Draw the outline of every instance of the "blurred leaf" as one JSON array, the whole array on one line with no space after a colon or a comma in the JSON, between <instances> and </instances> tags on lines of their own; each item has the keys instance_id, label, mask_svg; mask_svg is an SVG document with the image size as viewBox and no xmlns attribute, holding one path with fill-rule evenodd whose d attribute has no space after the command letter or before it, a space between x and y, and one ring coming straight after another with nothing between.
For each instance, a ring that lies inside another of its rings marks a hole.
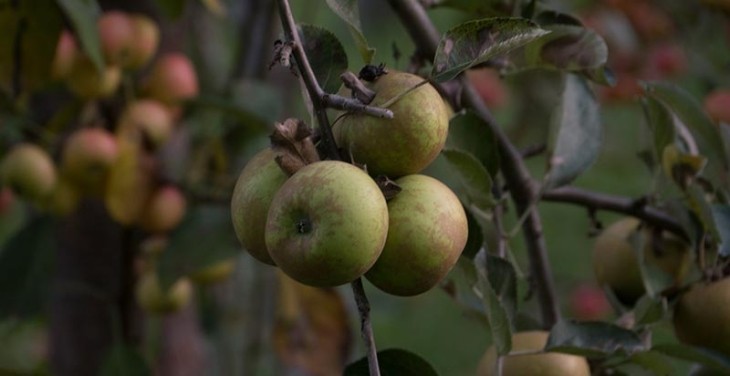
<instances>
[{"instance_id":1,"label":"blurred leaf","mask_svg":"<svg viewBox=\"0 0 730 376\"><path fill-rule=\"evenodd\" d=\"M168 18L173 19L178 19L182 14L184 10L188 0L156 0L155 2Z\"/></svg>"},{"instance_id":2,"label":"blurred leaf","mask_svg":"<svg viewBox=\"0 0 730 376\"><path fill-rule=\"evenodd\" d=\"M461 189L457 190L465 201L467 208L474 206L483 212L486 212L494 206L495 202L492 196L492 180L489 174L484 167L475 156L461 150L444 148L441 153L445 158L454 170L453 173L459 180Z\"/></svg>"},{"instance_id":3,"label":"blurred leaf","mask_svg":"<svg viewBox=\"0 0 730 376\"><path fill-rule=\"evenodd\" d=\"M55 239L55 228L53 220L45 217L39 217L30 221L27 225L4 244L0 253L0 297L0 317L15 316L28 316L40 313L45 307L51 284L52 270L56 244Z\"/></svg>"},{"instance_id":4,"label":"blurred leaf","mask_svg":"<svg viewBox=\"0 0 730 376\"><path fill-rule=\"evenodd\" d=\"M141 140L130 139L125 133L117 136L119 156L109 170L104 197L105 205L111 217L120 224L131 225L139 218L153 190L153 184L150 158L143 152L140 144Z\"/></svg>"},{"instance_id":5,"label":"blurred leaf","mask_svg":"<svg viewBox=\"0 0 730 376\"><path fill-rule=\"evenodd\" d=\"M480 118L470 111L467 111L452 118L449 124L449 131L446 143L446 148L463 150L475 156L487 169L491 176L496 176L499 166L499 159L498 146L493 134Z\"/></svg>"},{"instance_id":6,"label":"blurred leaf","mask_svg":"<svg viewBox=\"0 0 730 376\"><path fill-rule=\"evenodd\" d=\"M86 54L92 61L99 72L103 71L104 67L104 62L101 50L99 35L97 25L97 21L101 13L101 9L96 0L57 0L58 5L62 8L72 23L77 36L79 38L82 47Z\"/></svg>"},{"instance_id":7,"label":"blurred leaf","mask_svg":"<svg viewBox=\"0 0 730 376\"><path fill-rule=\"evenodd\" d=\"M2 250L3 245L16 233L24 227L28 220L28 213L25 202L13 194L12 203L0 215L0 250Z\"/></svg>"},{"instance_id":8,"label":"blurred leaf","mask_svg":"<svg viewBox=\"0 0 730 376\"><path fill-rule=\"evenodd\" d=\"M551 330L545 350L591 357L600 357L612 355L626 355L638 352L644 349L643 343L636 333L613 324L602 322L589 322L559 321Z\"/></svg>"},{"instance_id":9,"label":"blurred leaf","mask_svg":"<svg viewBox=\"0 0 730 376\"><path fill-rule=\"evenodd\" d=\"M7 319L0 322L0 339L3 349L0 353L0 374L5 375L39 375L38 371L47 359L44 349L47 341L47 325L36 319L20 320L16 318Z\"/></svg>"},{"instance_id":10,"label":"blurred leaf","mask_svg":"<svg viewBox=\"0 0 730 376\"><path fill-rule=\"evenodd\" d=\"M642 101L646 122L651 132L653 143L653 154L655 161L660 162L666 146L674 143L676 132L672 115L662 104L655 99L650 97L644 97Z\"/></svg>"},{"instance_id":11,"label":"blurred leaf","mask_svg":"<svg viewBox=\"0 0 730 376\"><path fill-rule=\"evenodd\" d=\"M572 74L567 74L561 103L554 118L553 127L557 129L557 137L552 141L549 167L545 180L545 188L552 188L568 184L590 167L599 154L603 138L603 129L598 102L584 79Z\"/></svg>"},{"instance_id":12,"label":"blurred leaf","mask_svg":"<svg viewBox=\"0 0 730 376\"><path fill-rule=\"evenodd\" d=\"M715 222L714 214L707 200L704 190L696 184L689 185L685 192L688 203L691 210L697 217L703 226L705 231L712 235L716 239L721 239L717 224Z\"/></svg>"},{"instance_id":13,"label":"blurred leaf","mask_svg":"<svg viewBox=\"0 0 730 376\"><path fill-rule=\"evenodd\" d=\"M675 114L690 131L696 140L700 149L700 153L708 157L708 178L718 186L723 186L723 177L728 167L728 160L724 144L717 128L704 111L701 105L694 96L675 85L663 82L647 82L643 84L646 95L659 101Z\"/></svg>"},{"instance_id":14,"label":"blurred leaf","mask_svg":"<svg viewBox=\"0 0 730 376\"><path fill-rule=\"evenodd\" d=\"M302 285L279 271L279 291L277 313L273 333L273 345L277 354L285 366L296 373L311 375L332 375L340 373L346 364L352 340L347 309L340 294L334 288L318 288Z\"/></svg>"},{"instance_id":15,"label":"blurred leaf","mask_svg":"<svg viewBox=\"0 0 730 376\"><path fill-rule=\"evenodd\" d=\"M441 82L452 79L465 70L477 64L485 62L496 56L504 54L549 33L531 21L520 18L489 18L465 22L449 30L443 35L436 52L433 63L431 78L436 81Z\"/></svg>"},{"instance_id":16,"label":"blurred leaf","mask_svg":"<svg viewBox=\"0 0 730 376\"><path fill-rule=\"evenodd\" d=\"M689 178L693 178L701 173L707 164L707 160L704 156L685 153L681 152L675 143L664 146L663 152L660 155L663 172L667 177L677 183L677 185L684 189L689 182Z\"/></svg>"},{"instance_id":17,"label":"blurred leaf","mask_svg":"<svg viewBox=\"0 0 730 376\"><path fill-rule=\"evenodd\" d=\"M358 0L326 0L327 4L334 13L338 15L341 19L347 23L351 34L355 42L359 52L365 64L370 64L375 54L375 49L369 46L367 41L362 31L358 5Z\"/></svg>"},{"instance_id":18,"label":"blurred leaf","mask_svg":"<svg viewBox=\"0 0 730 376\"><path fill-rule=\"evenodd\" d=\"M233 257L240 254L240 248L234 232L230 218L230 212L228 206L196 205L189 208L183 221L171 234L168 247L159 258L158 268L162 289L170 286L181 277L223 260Z\"/></svg>"},{"instance_id":19,"label":"blurred leaf","mask_svg":"<svg viewBox=\"0 0 730 376\"><path fill-rule=\"evenodd\" d=\"M485 17L490 17L504 15L509 13L509 5L503 0L441 0L435 2L434 6L451 8L463 11L471 15L477 15Z\"/></svg>"},{"instance_id":20,"label":"blurred leaf","mask_svg":"<svg viewBox=\"0 0 730 376\"><path fill-rule=\"evenodd\" d=\"M582 22L579 19L572 15L564 13L554 10L541 10L538 14L534 16L533 20L541 26L558 25L583 26Z\"/></svg>"},{"instance_id":21,"label":"blurred leaf","mask_svg":"<svg viewBox=\"0 0 730 376\"><path fill-rule=\"evenodd\" d=\"M730 256L730 206L721 204L715 204L711 206L712 215L717 226L719 238L717 239L719 243L719 253L724 257Z\"/></svg>"},{"instance_id":22,"label":"blurred leaf","mask_svg":"<svg viewBox=\"0 0 730 376\"><path fill-rule=\"evenodd\" d=\"M674 373L676 369L674 363L673 365L665 355L652 351L645 351L634 354L630 357L629 361L640 366L645 370L649 372L648 375L670 375Z\"/></svg>"},{"instance_id":23,"label":"blurred leaf","mask_svg":"<svg viewBox=\"0 0 730 376\"><path fill-rule=\"evenodd\" d=\"M666 300L660 297L656 298L653 298L647 295L643 295L635 305L634 312L634 318L637 325L647 325L656 323L660 321L665 317L665 313L667 310Z\"/></svg>"},{"instance_id":24,"label":"blurred leaf","mask_svg":"<svg viewBox=\"0 0 730 376\"><path fill-rule=\"evenodd\" d=\"M509 296L511 292L509 286L512 283L508 281L515 276L513 274L510 278L509 272L503 264L490 266L491 259L484 248L475 257L474 262L477 271L478 281L478 288L481 293L488 322L492 340L498 354L503 355L509 353L512 347L512 325L510 313L514 314L514 308L511 304L517 296ZM493 277L489 274L494 271L498 274ZM491 284L493 279L499 283L496 285ZM500 277L502 277L502 281L499 281ZM504 294L502 297L498 293ZM503 297L507 307L503 302Z\"/></svg>"},{"instance_id":25,"label":"blurred leaf","mask_svg":"<svg viewBox=\"0 0 730 376\"><path fill-rule=\"evenodd\" d=\"M348 59L344 48L337 37L333 33L326 29L314 25L300 24L298 27L303 46L309 60L318 82L324 91L328 93L333 93L337 92L341 85L340 75L348 69Z\"/></svg>"},{"instance_id":26,"label":"blurred leaf","mask_svg":"<svg viewBox=\"0 0 730 376\"><path fill-rule=\"evenodd\" d=\"M152 374L144 359L138 351L132 347L119 343L111 347L104 358L100 367L99 376L147 376Z\"/></svg>"},{"instance_id":27,"label":"blurred leaf","mask_svg":"<svg viewBox=\"0 0 730 376\"><path fill-rule=\"evenodd\" d=\"M708 349L682 344L660 344L652 347L652 350L672 357L709 366L725 373L730 374L730 357L719 352Z\"/></svg>"},{"instance_id":28,"label":"blurred leaf","mask_svg":"<svg viewBox=\"0 0 730 376\"><path fill-rule=\"evenodd\" d=\"M424 359L418 355L406 350L400 349L388 349L377 352L380 371L381 376L436 376L438 375L434 368ZM370 376L367 358L365 357L357 361L348 365L342 376Z\"/></svg>"}]
</instances>

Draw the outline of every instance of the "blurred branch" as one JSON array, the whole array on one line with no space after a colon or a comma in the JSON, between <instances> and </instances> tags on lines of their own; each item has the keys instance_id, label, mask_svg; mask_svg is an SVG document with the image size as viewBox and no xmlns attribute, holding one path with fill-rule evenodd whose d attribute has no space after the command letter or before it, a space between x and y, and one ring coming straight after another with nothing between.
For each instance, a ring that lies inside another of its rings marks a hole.
<instances>
[{"instance_id":1,"label":"blurred branch","mask_svg":"<svg viewBox=\"0 0 730 376\"><path fill-rule=\"evenodd\" d=\"M546 244L543 236L541 219L534 205L536 189L520 153L506 136L470 82L462 77L461 82L463 86L463 103L470 108L485 122L497 139L500 155L500 169L505 178L519 216L529 211L522 227L529 255L532 276L536 281L541 309L542 323L547 329L559 320L560 314L555 292L554 281L548 260ZM417 52L423 59L433 60L440 38L439 33L421 5L417 0L389 0L391 7L395 10L417 46Z\"/></svg>"},{"instance_id":2,"label":"blurred branch","mask_svg":"<svg viewBox=\"0 0 730 376\"><path fill-rule=\"evenodd\" d=\"M607 210L622 213L633 216L653 225L671 232L685 239L688 239L688 235L682 227L681 224L668 214L656 208L646 205L643 200L602 193L588 191L577 187L566 186L550 190L542 194L542 200L553 202L571 203L593 209Z\"/></svg>"}]
</instances>

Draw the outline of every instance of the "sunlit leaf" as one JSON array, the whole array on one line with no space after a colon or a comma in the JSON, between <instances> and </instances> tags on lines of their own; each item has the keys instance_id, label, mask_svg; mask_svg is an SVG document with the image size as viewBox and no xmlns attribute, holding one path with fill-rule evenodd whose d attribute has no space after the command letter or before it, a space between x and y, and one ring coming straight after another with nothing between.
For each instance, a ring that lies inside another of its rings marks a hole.
<instances>
[{"instance_id":1,"label":"sunlit leaf","mask_svg":"<svg viewBox=\"0 0 730 376\"><path fill-rule=\"evenodd\" d=\"M514 306L512 306L515 296L511 296L513 292L511 286L514 282L515 274L510 274L509 269L502 264L490 266L490 262L495 258L490 258L485 249L482 249L475 257L474 262L477 271L479 291L483 300L492 340L498 354L503 355L509 353L512 347L512 323L510 318L514 311ZM489 276L492 271L497 271L495 276ZM493 280L498 284L493 286ZM498 294L503 292L503 296ZM503 277L501 281L497 280Z\"/></svg>"},{"instance_id":2,"label":"sunlit leaf","mask_svg":"<svg viewBox=\"0 0 730 376\"><path fill-rule=\"evenodd\" d=\"M629 355L644 350L644 345L636 333L627 329L605 322L589 322L559 321L551 330L545 349L549 351L553 351L585 356L605 356L617 354Z\"/></svg>"},{"instance_id":3,"label":"sunlit leaf","mask_svg":"<svg viewBox=\"0 0 730 376\"><path fill-rule=\"evenodd\" d=\"M369 64L371 63L375 53L375 49L369 46L362 30L360 19L358 4L358 0L326 0L327 5L344 21L348 24L350 32L354 39L359 52L365 64Z\"/></svg>"},{"instance_id":4,"label":"sunlit leaf","mask_svg":"<svg viewBox=\"0 0 730 376\"><path fill-rule=\"evenodd\" d=\"M487 212L495 203L491 193L492 185L492 180L489 174L484 167L475 156L463 151L455 149L443 149L442 154L448 162L453 167L453 172L460 182L460 189L456 191L464 198L468 208L472 205L481 210Z\"/></svg>"},{"instance_id":5,"label":"sunlit leaf","mask_svg":"<svg viewBox=\"0 0 730 376\"><path fill-rule=\"evenodd\" d=\"M81 43L83 49L96 67L99 72L103 71L104 65L100 44L99 34L97 26L97 20L102 12L96 0L56 0L59 6L63 9L67 16L71 21L74 29Z\"/></svg>"},{"instance_id":6,"label":"sunlit leaf","mask_svg":"<svg viewBox=\"0 0 730 376\"><path fill-rule=\"evenodd\" d=\"M558 106L553 125L557 130L557 135L551 143L550 161L545 183L546 187L550 188L568 184L591 166L598 156L603 138L603 129L599 106L596 98L584 79L572 74L567 74L565 81L565 85L560 106Z\"/></svg>"},{"instance_id":7,"label":"sunlit leaf","mask_svg":"<svg viewBox=\"0 0 730 376\"><path fill-rule=\"evenodd\" d=\"M719 238L719 253L724 256L730 256L730 206L721 204L716 204L711 206L712 213L715 223L717 226Z\"/></svg>"},{"instance_id":8,"label":"sunlit leaf","mask_svg":"<svg viewBox=\"0 0 730 376\"><path fill-rule=\"evenodd\" d=\"M434 368L424 359L418 355L406 350L400 349L387 349L377 352L380 371L380 374L384 376L389 375L396 376L436 376L438 375ZM344 372L343 376L370 376L367 358L363 358L347 366Z\"/></svg>"},{"instance_id":9,"label":"sunlit leaf","mask_svg":"<svg viewBox=\"0 0 730 376\"><path fill-rule=\"evenodd\" d=\"M486 61L496 56L501 55L535 40L550 32L541 28L533 22L522 18L490 18L465 22L449 30L443 35L436 52L433 63L433 69L431 73L432 79L441 82L452 79L465 70L475 65Z\"/></svg>"},{"instance_id":10,"label":"sunlit leaf","mask_svg":"<svg viewBox=\"0 0 730 376\"><path fill-rule=\"evenodd\" d=\"M340 75L348 69L348 60L344 48L336 36L328 30L314 25L300 24L299 27L302 43L318 82L325 92L333 93L337 91L341 85Z\"/></svg>"}]
</instances>

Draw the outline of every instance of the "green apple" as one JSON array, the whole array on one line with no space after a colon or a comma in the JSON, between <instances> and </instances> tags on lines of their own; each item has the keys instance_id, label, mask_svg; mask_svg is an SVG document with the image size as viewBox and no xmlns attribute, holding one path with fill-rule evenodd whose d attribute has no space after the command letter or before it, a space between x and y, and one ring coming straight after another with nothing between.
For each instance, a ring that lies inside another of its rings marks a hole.
<instances>
[{"instance_id":1,"label":"green apple","mask_svg":"<svg viewBox=\"0 0 730 376\"><path fill-rule=\"evenodd\" d=\"M48 154L43 149L36 145L28 143L23 143L16 146L4 157L0 166L0 182L11 187L16 193L25 198L34 201L40 201L52 193L57 182L57 174L55 165Z\"/></svg>"},{"instance_id":2,"label":"green apple","mask_svg":"<svg viewBox=\"0 0 730 376\"><path fill-rule=\"evenodd\" d=\"M337 161L320 161L306 166L297 172L284 183L274 197L268 215L265 233L266 246L272 258L282 271L298 282L317 287L335 286L350 282L362 276L375 262L382 252L388 230L388 212L385 198L374 180L360 169L350 164Z\"/></svg>"},{"instance_id":3,"label":"green apple","mask_svg":"<svg viewBox=\"0 0 730 376\"><path fill-rule=\"evenodd\" d=\"M673 318L674 327L677 338L682 342L715 350L730 356L730 312L730 278L726 278L712 283L699 282L695 284L685 293L681 295L675 307Z\"/></svg>"},{"instance_id":4,"label":"green apple","mask_svg":"<svg viewBox=\"0 0 730 376\"><path fill-rule=\"evenodd\" d=\"M178 226L183 219L185 215L187 207L187 201L182 191L178 188L172 185L166 185L156 189L152 194L140 217L139 222L140 227L146 231L152 233L163 233L171 230Z\"/></svg>"},{"instance_id":5,"label":"green apple","mask_svg":"<svg viewBox=\"0 0 730 376\"><path fill-rule=\"evenodd\" d=\"M99 193L103 191L110 167L116 162L119 155L119 151L116 138L109 132L102 128L82 128L71 134L64 144L61 161L61 172L68 181L77 186L81 193Z\"/></svg>"},{"instance_id":6,"label":"green apple","mask_svg":"<svg viewBox=\"0 0 730 376\"><path fill-rule=\"evenodd\" d=\"M589 364L584 357L560 353L512 354L517 352L538 351L543 350L550 334L545 331L528 331L514 334L512 338L512 352L508 355L504 356L501 376L524 376L528 375L551 376L591 376ZM496 368L497 353L494 346L490 346L480 361L477 373L478 376L488 376L497 375Z\"/></svg>"},{"instance_id":7,"label":"green apple","mask_svg":"<svg viewBox=\"0 0 730 376\"><path fill-rule=\"evenodd\" d=\"M276 153L270 148L266 148L250 159L238 177L231 200L231 217L235 232L244 249L256 259L270 265L275 265L267 249L264 235L269 208L275 194L284 183L288 177L275 161Z\"/></svg>"},{"instance_id":8,"label":"green apple","mask_svg":"<svg viewBox=\"0 0 730 376\"><path fill-rule=\"evenodd\" d=\"M178 279L166 292L161 288L157 274L153 271L145 271L139 278L136 285L135 294L137 304L145 311L151 313L171 313L177 311L190 302L193 291L193 286L189 279L185 278Z\"/></svg>"},{"instance_id":9,"label":"green apple","mask_svg":"<svg viewBox=\"0 0 730 376\"><path fill-rule=\"evenodd\" d=\"M141 99L130 103L124 111L120 119L118 128L118 132L125 132L136 129L141 130L154 147L159 147L167 141L173 132L173 117L169 109L160 102L149 99Z\"/></svg>"},{"instance_id":10,"label":"green apple","mask_svg":"<svg viewBox=\"0 0 730 376\"><path fill-rule=\"evenodd\" d=\"M425 84L410 92L398 100L389 107L395 116L391 119L383 119L359 113L348 113L335 126L334 132L338 145L344 149L347 154L351 155L355 163L366 165L368 172L374 175L382 174L394 177L417 173L422 170L436 158L443 147L447 138L449 117L447 107L437 91L429 84ZM371 105L380 106L423 81L421 77L403 72L391 71L387 74L380 77L369 87L377 93Z\"/></svg>"},{"instance_id":11,"label":"green apple","mask_svg":"<svg viewBox=\"0 0 730 376\"><path fill-rule=\"evenodd\" d=\"M455 264L464 248L468 235L468 226L465 212L458 198L449 188L439 181L431 177L423 175L408 175L395 181L403 190L388 202L389 224L387 239L382 253L376 263L365 275L368 280L380 289L388 293L401 296L410 296L420 294L429 290L442 280Z\"/></svg>"}]
</instances>

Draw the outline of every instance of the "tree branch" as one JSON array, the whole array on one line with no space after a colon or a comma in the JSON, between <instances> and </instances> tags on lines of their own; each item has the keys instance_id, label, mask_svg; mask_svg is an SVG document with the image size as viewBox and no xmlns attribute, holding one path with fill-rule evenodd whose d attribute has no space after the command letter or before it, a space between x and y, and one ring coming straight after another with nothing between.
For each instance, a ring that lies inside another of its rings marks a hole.
<instances>
[{"instance_id":1,"label":"tree branch","mask_svg":"<svg viewBox=\"0 0 730 376\"><path fill-rule=\"evenodd\" d=\"M466 79L462 78L463 92L463 101L485 122L497 139L500 153L500 169L505 178L519 216L530 210L528 215L522 226L529 256L532 275L536 281L541 309L542 323L545 328L551 327L560 317L559 307L557 303L552 274L548 260L546 246L542 231L541 219L534 205L536 190L520 154L501 129L473 87ZM419 54L426 59L433 59L440 39L439 34L423 8L416 0L388 0L392 7L401 19L415 43ZM455 111L461 110L455 107Z\"/></svg>"}]
</instances>

